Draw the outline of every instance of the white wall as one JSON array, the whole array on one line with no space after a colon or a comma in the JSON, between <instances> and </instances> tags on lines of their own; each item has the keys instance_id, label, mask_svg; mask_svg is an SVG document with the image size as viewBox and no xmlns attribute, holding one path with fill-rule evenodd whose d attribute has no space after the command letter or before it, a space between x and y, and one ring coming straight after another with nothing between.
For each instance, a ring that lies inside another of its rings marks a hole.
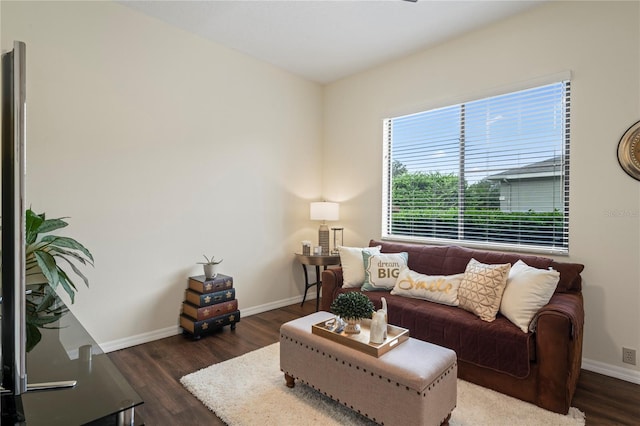
<instances>
[{"instance_id":1,"label":"white wall","mask_svg":"<svg viewBox=\"0 0 640 426\"><path fill-rule=\"evenodd\" d=\"M45 211L49 217L70 216L70 226L63 232L85 244L96 258L95 268L88 271L90 290L79 281L80 289L72 309L97 340L111 349L176 332L181 303L188 276L201 274L202 253L224 258L220 272L234 276L241 311L246 314L299 300L303 287L302 271L292 257L302 239L314 239L316 226L308 221L308 201L320 199L322 114L322 87L111 2L2 2L2 49L10 49L14 39L27 43L28 151L28 201L36 212Z\"/></svg>"},{"instance_id":2,"label":"white wall","mask_svg":"<svg viewBox=\"0 0 640 426\"><path fill-rule=\"evenodd\" d=\"M640 367L621 363L622 346L640 349L640 183L627 176L618 165L616 151L619 139L628 127L640 118L640 15L638 2L552 2L521 15L445 43L436 47L334 83L325 88L325 156L332 159L325 164L323 184L326 197L341 202L345 229L345 244L366 244L370 238L381 236L381 204L382 120L386 117L419 111L487 94L568 70L572 72L570 234L570 256L558 259L587 265L583 274L586 317L584 336L584 367L640 383Z\"/></svg>"}]
</instances>

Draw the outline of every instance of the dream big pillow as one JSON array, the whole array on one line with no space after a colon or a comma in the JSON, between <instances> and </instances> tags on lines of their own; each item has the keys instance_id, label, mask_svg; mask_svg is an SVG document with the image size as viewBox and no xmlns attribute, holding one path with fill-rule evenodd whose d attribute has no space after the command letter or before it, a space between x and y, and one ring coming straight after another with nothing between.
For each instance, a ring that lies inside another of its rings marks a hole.
<instances>
[{"instance_id":1,"label":"dream big pillow","mask_svg":"<svg viewBox=\"0 0 640 426\"><path fill-rule=\"evenodd\" d=\"M368 291L389 290L393 288L400 273L401 268L407 266L408 252L394 253L388 253L372 254L364 251L363 255L365 275L365 280L362 289Z\"/></svg>"},{"instance_id":2,"label":"dream big pillow","mask_svg":"<svg viewBox=\"0 0 640 426\"><path fill-rule=\"evenodd\" d=\"M458 306L458 290L464 274L459 274L447 276L432 276L421 274L411 270L407 267L403 267L393 288L391 294L414 298L427 300L451 306Z\"/></svg>"},{"instance_id":3,"label":"dream big pillow","mask_svg":"<svg viewBox=\"0 0 640 426\"><path fill-rule=\"evenodd\" d=\"M377 246L373 247L358 248L354 247L338 247L343 276L343 288L360 288L363 284L365 280L365 276L363 254L364 251L371 254L380 253L381 246Z\"/></svg>"},{"instance_id":4,"label":"dream big pillow","mask_svg":"<svg viewBox=\"0 0 640 426\"><path fill-rule=\"evenodd\" d=\"M458 291L459 307L471 312L475 314L485 321L490 322L494 321L499 308L511 267L510 263L505 264L489 265L481 263L474 259L471 259L466 267L463 278Z\"/></svg>"},{"instance_id":5,"label":"dream big pillow","mask_svg":"<svg viewBox=\"0 0 640 426\"><path fill-rule=\"evenodd\" d=\"M552 269L544 270L531 267L521 260L518 260L511 268L500 306L500 312L524 332L528 332L530 322L537 311L549 302L557 286L560 276L559 272Z\"/></svg>"}]
</instances>

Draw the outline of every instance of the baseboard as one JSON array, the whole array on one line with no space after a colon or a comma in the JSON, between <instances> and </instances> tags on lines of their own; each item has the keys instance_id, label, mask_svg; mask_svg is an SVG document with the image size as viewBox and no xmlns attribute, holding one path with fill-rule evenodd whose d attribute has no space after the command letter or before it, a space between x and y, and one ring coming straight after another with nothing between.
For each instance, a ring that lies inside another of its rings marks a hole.
<instances>
[{"instance_id":1,"label":"baseboard","mask_svg":"<svg viewBox=\"0 0 640 426\"><path fill-rule=\"evenodd\" d=\"M583 358L582 361L582 369L594 372L601 374L633 383L640 384L640 371L632 370L596 361Z\"/></svg>"},{"instance_id":2,"label":"baseboard","mask_svg":"<svg viewBox=\"0 0 640 426\"><path fill-rule=\"evenodd\" d=\"M265 304L247 308L241 309L241 317L245 317L276 309L298 303L302 302L302 296L297 296L290 298L281 300ZM311 303L315 304L315 297L313 298L307 298L305 303Z\"/></svg>"},{"instance_id":3,"label":"baseboard","mask_svg":"<svg viewBox=\"0 0 640 426\"><path fill-rule=\"evenodd\" d=\"M146 343L168 337L174 336L182 333L182 328L177 325L116 340L99 343L100 348L106 353ZM302 295L294 297L247 308L241 308L241 318L253 315L291 305L302 301ZM315 297L309 297L304 303L315 303Z\"/></svg>"},{"instance_id":4,"label":"baseboard","mask_svg":"<svg viewBox=\"0 0 640 426\"><path fill-rule=\"evenodd\" d=\"M106 353L126 348L172 336L182 333L182 329L177 325L160 329L124 338L106 342L99 343L100 348Z\"/></svg>"}]
</instances>

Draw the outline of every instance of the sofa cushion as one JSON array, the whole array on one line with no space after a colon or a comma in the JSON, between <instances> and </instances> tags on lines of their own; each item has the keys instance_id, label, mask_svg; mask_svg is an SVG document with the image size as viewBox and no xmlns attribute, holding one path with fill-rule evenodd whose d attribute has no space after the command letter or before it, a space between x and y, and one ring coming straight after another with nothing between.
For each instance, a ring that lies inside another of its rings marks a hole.
<instances>
[{"instance_id":1,"label":"sofa cushion","mask_svg":"<svg viewBox=\"0 0 640 426\"><path fill-rule=\"evenodd\" d=\"M407 267L403 267L393 288L390 294L408 297L427 300L452 306L458 306L459 302L458 297L458 290L464 274L459 274L448 276L439 275L435 276L424 275L411 270Z\"/></svg>"},{"instance_id":2,"label":"sofa cushion","mask_svg":"<svg viewBox=\"0 0 640 426\"><path fill-rule=\"evenodd\" d=\"M402 267L406 266L408 254L406 252L398 253L373 254L363 251L364 266L365 274L365 280L361 290L368 291L372 291L389 290L393 288Z\"/></svg>"},{"instance_id":3,"label":"sofa cushion","mask_svg":"<svg viewBox=\"0 0 640 426\"><path fill-rule=\"evenodd\" d=\"M503 372L517 378L528 377L530 370L530 362L535 360L534 333L524 333L502 315L498 314L495 321L489 323L462 309L428 301L393 295L388 292L371 292L367 294L377 308L381 308L381 296L387 300L388 323L409 329L411 337L426 341L455 350L459 359L480 366Z\"/></svg>"},{"instance_id":4,"label":"sofa cushion","mask_svg":"<svg viewBox=\"0 0 640 426\"><path fill-rule=\"evenodd\" d=\"M511 267L511 263L489 265L481 263L474 259L471 259L467 266L458 292L459 306L464 309L477 315L483 320L489 322L494 321L500 306L501 301Z\"/></svg>"},{"instance_id":5,"label":"sofa cushion","mask_svg":"<svg viewBox=\"0 0 640 426\"><path fill-rule=\"evenodd\" d=\"M366 251L370 253L380 253L381 246L379 246L360 248L356 247L346 247L342 246L338 248L343 274L343 287L348 288L360 288L364 282L365 278L363 255L363 251Z\"/></svg>"},{"instance_id":6,"label":"sofa cushion","mask_svg":"<svg viewBox=\"0 0 640 426\"><path fill-rule=\"evenodd\" d=\"M533 268L527 265L523 261L519 260L511 268L500 306L500 312L507 318L517 326L525 333L529 331L529 324L534 316L542 307L548 303L555 290L559 280L559 273L552 269L545 270L541 269Z\"/></svg>"}]
</instances>

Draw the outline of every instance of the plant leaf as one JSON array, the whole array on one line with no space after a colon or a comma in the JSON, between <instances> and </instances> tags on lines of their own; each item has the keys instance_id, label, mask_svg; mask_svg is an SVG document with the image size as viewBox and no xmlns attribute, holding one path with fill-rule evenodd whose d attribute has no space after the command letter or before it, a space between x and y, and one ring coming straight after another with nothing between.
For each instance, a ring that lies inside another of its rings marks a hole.
<instances>
[{"instance_id":1,"label":"plant leaf","mask_svg":"<svg viewBox=\"0 0 640 426\"><path fill-rule=\"evenodd\" d=\"M75 293L77 289L71 280L70 280L65 272L61 270L59 270L60 283L69 296L72 304L74 303Z\"/></svg>"},{"instance_id":2,"label":"plant leaf","mask_svg":"<svg viewBox=\"0 0 640 426\"><path fill-rule=\"evenodd\" d=\"M63 314L61 313L56 313L58 314L46 315L42 315L42 314L34 316L33 317L29 319L29 323L34 325L38 327L58 321Z\"/></svg>"},{"instance_id":3,"label":"plant leaf","mask_svg":"<svg viewBox=\"0 0 640 426\"><path fill-rule=\"evenodd\" d=\"M50 308L55 302L55 294L53 291L49 291L44 295L40 301L36 307L35 305L35 312L41 312L46 310ZM50 289L52 287L46 286Z\"/></svg>"},{"instance_id":4,"label":"plant leaf","mask_svg":"<svg viewBox=\"0 0 640 426\"><path fill-rule=\"evenodd\" d=\"M87 256L93 263L93 257L89 251L81 244L74 239L73 238L57 236L44 236L41 241L45 242L58 247L70 248L81 252Z\"/></svg>"},{"instance_id":5,"label":"plant leaf","mask_svg":"<svg viewBox=\"0 0 640 426\"><path fill-rule=\"evenodd\" d=\"M48 249L49 253L51 253L55 256L65 257L69 255L84 265L88 263L93 266L93 262L89 261L77 253L53 246L49 246ZM70 261L68 258L64 260Z\"/></svg>"},{"instance_id":6,"label":"plant leaf","mask_svg":"<svg viewBox=\"0 0 640 426\"><path fill-rule=\"evenodd\" d=\"M66 261L70 266L76 275L78 275L84 282L87 287L89 287L89 282L85 275L68 259L64 256L59 254L53 256L58 257Z\"/></svg>"},{"instance_id":7,"label":"plant leaf","mask_svg":"<svg viewBox=\"0 0 640 426\"><path fill-rule=\"evenodd\" d=\"M36 326L30 323L26 323L26 347L25 349L27 353L32 350L40 340L41 340L42 336L40 332Z\"/></svg>"},{"instance_id":8,"label":"plant leaf","mask_svg":"<svg viewBox=\"0 0 640 426\"><path fill-rule=\"evenodd\" d=\"M38 229L38 233L41 234L51 232L55 230L63 228L69 225L63 220L61 220L65 218L58 218L56 219L47 219L42 222Z\"/></svg>"},{"instance_id":9,"label":"plant leaf","mask_svg":"<svg viewBox=\"0 0 640 426\"><path fill-rule=\"evenodd\" d=\"M40 226L45 220L44 214L39 215L35 213L29 208L26 212L25 220L26 236L26 243L31 244L35 242L37 238Z\"/></svg>"},{"instance_id":10,"label":"plant leaf","mask_svg":"<svg viewBox=\"0 0 640 426\"><path fill-rule=\"evenodd\" d=\"M54 288L56 288L59 281L59 269L57 265L53 256L45 251L41 250L38 250L34 252L35 257L40 268L48 283Z\"/></svg>"}]
</instances>

